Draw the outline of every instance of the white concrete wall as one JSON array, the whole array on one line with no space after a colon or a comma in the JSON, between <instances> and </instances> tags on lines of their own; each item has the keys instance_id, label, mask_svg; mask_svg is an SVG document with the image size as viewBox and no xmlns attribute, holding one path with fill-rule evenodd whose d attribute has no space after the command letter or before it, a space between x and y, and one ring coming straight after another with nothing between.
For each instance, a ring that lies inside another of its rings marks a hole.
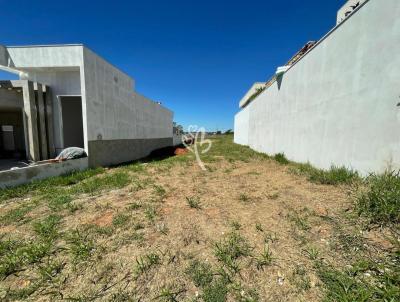
<instances>
[{"instance_id":1,"label":"white concrete wall","mask_svg":"<svg viewBox=\"0 0 400 302\"><path fill-rule=\"evenodd\" d=\"M134 91L134 81L127 75L122 72L88 49L84 48L84 86L86 98L88 129L88 141L100 139L105 140L159 138L172 137L172 112L160 105L135 92Z\"/></svg>"},{"instance_id":2,"label":"white concrete wall","mask_svg":"<svg viewBox=\"0 0 400 302\"><path fill-rule=\"evenodd\" d=\"M255 150L271 154L282 152L291 160L299 162L309 162L318 168L329 168L332 164L345 166L356 169L364 174L374 171L379 172L389 167L400 168L400 142L399 138L400 120L400 98L400 0L370 0L352 16L343 22L301 60L287 71L282 80L280 88L276 82L246 107L249 113L248 145ZM235 129L235 136L244 133L239 123ZM236 116L237 120L243 119L246 113L242 111Z\"/></svg>"},{"instance_id":3,"label":"white concrete wall","mask_svg":"<svg viewBox=\"0 0 400 302\"><path fill-rule=\"evenodd\" d=\"M248 130L249 132L249 114L250 110L246 107L237 114L236 113L234 124L234 142L238 144L244 145L248 145L249 143L248 139L249 135Z\"/></svg>"},{"instance_id":4,"label":"white concrete wall","mask_svg":"<svg viewBox=\"0 0 400 302\"><path fill-rule=\"evenodd\" d=\"M39 180L44 179L50 177L58 176L76 171L80 171L84 170L88 168L88 158L83 158L79 159L71 160L59 163L54 163L44 164L33 166L21 168L14 170L0 171L0 189L3 188L12 187L24 184L31 182L35 180Z\"/></svg>"}]
</instances>

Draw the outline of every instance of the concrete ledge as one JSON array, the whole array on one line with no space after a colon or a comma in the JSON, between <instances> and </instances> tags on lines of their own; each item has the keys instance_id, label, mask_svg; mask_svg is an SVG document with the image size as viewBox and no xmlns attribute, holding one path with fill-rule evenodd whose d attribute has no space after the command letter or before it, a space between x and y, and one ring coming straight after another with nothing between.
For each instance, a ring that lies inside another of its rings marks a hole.
<instances>
[{"instance_id":1,"label":"concrete ledge","mask_svg":"<svg viewBox=\"0 0 400 302\"><path fill-rule=\"evenodd\" d=\"M65 174L70 173L74 171L80 171L84 170L88 168L88 158L83 158L79 159L71 160L59 163L50 163L16 169L17 170L9 170L0 172L0 188L14 187L15 186L20 185L34 181Z\"/></svg>"},{"instance_id":2,"label":"concrete ledge","mask_svg":"<svg viewBox=\"0 0 400 302\"><path fill-rule=\"evenodd\" d=\"M117 165L118 164L136 160L148 156L152 151L173 145L173 136L165 138L141 139L102 140L89 141L88 145L89 149L89 166L91 167Z\"/></svg>"}]
</instances>

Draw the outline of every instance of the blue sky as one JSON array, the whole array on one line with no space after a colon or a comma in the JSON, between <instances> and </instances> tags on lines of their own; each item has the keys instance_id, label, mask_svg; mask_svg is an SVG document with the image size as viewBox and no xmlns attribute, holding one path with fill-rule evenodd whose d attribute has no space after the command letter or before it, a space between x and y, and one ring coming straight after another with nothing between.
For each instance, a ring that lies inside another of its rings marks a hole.
<instances>
[{"instance_id":1,"label":"blue sky","mask_svg":"<svg viewBox=\"0 0 400 302\"><path fill-rule=\"evenodd\" d=\"M175 112L175 120L186 127L192 124L203 126L210 130L224 130L233 128L233 118L238 109L238 102L254 81L266 81L274 72L277 66L282 65L309 40L317 40L335 25L336 12L346 0L227 1L174 1L74 1L18 1L0 0L0 23L1 33L0 44L9 45L83 43L134 78L139 92L155 100L159 100Z\"/></svg>"}]
</instances>

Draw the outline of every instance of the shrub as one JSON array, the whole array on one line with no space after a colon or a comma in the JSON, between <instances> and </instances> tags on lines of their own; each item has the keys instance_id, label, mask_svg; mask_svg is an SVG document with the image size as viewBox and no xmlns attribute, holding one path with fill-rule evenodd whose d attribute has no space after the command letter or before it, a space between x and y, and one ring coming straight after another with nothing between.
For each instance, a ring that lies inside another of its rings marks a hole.
<instances>
[{"instance_id":1,"label":"shrub","mask_svg":"<svg viewBox=\"0 0 400 302\"><path fill-rule=\"evenodd\" d=\"M369 218L372 223L383 225L400 222L400 172L388 171L380 175L373 174L366 178L365 182L367 186L366 190L359 194L357 198L357 203L358 213Z\"/></svg>"}]
</instances>

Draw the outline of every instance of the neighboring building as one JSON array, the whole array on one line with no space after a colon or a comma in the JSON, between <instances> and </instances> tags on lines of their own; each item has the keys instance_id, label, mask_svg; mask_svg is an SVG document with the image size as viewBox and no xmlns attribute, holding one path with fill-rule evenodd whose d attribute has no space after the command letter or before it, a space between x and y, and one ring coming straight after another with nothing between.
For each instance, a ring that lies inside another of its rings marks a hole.
<instances>
[{"instance_id":1,"label":"neighboring building","mask_svg":"<svg viewBox=\"0 0 400 302\"><path fill-rule=\"evenodd\" d=\"M400 142L398 133L400 126L400 0L367 0L361 2L346 18L303 54L292 65L278 68L277 73L262 92L250 101L240 101L240 110L235 117L234 139L236 143L246 145L258 151L270 154L283 153L291 160L304 163L309 162L316 167L326 169L333 165L353 168L366 175L370 172L381 172L388 168L400 169ZM349 1L344 7L354 6L353 1Z\"/></svg>"},{"instance_id":2,"label":"neighboring building","mask_svg":"<svg viewBox=\"0 0 400 302\"><path fill-rule=\"evenodd\" d=\"M19 74L20 80L14 81L0 81L0 158L25 158L29 160L37 161L53 158L63 149L71 146L84 148L88 155L88 165L92 167L102 165L111 165L134 160L146 156L153 150L172 145L172 127L173 113L161 105L135 92L135 84L133 79L82 45L51 45L47 46L0 47L0 68L12 72Z\"/></svg>"}]
</instances>

